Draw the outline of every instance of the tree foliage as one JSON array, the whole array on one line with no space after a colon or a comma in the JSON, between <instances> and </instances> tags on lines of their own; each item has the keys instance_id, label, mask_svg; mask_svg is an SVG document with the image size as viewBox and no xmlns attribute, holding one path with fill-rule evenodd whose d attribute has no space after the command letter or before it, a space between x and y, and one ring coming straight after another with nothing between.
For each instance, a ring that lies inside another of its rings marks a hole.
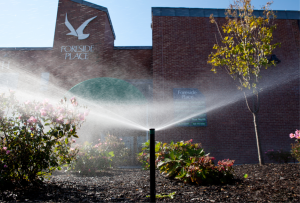
<instances>
[{"instance_id":1,"label":"tree foliage","mask_svg":"<svg viewBox=\"0 0 300 203\"><path fill-rule=\"evenodd\" d=\"M251 0L236 0L226 12L226 21L221 30L212 14L210 17L211 23L216 23L221 41L220 45L218 42L212 48L216 51L210 54L209 57L208 63L213 66L211 70L215 73L217 72L216 67L224 67L233 79L238 79L240 84L238 88L242 90L245 89L251 89L256 90L257 84L260 77L260 72L262 67L268 68L276 63L267 59L268 56L272 54L272 51L281 43L271 43L273 39L273 32L277 26L273 21L276 17L273 11L269 10L269 6L273 3L269 1L266 6L263 7L263 16L258 17L253 14L254 8L251 4Z\"/></svg>"}]
</instances>

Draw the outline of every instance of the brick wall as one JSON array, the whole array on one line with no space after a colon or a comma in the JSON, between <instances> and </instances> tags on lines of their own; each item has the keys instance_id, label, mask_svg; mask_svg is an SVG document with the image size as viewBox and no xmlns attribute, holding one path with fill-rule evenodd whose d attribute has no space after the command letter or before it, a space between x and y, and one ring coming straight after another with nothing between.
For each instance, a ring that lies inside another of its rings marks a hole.
<instances>
[{"instance_id":1,"label":"brick wall","mask_svg":"<svg viewBox=\"0 0 300 203\"><path fill-rule=\"evenodd\" d=\"M243 95L236 87L236 82L223 70L219 68L217 74L211 72L211 66L207 64L207 60L218 35L216 26L210 23L208 17L153 16L152 20L153 34L153 69L154 101L162 106L167 102L172 102L173 94L172 88L198 88L205 96L207 109L214 109L207 112L207 127L174 127L159 131L156 136L157 140L169 142L171 140L178 141L192 139L196 142L201 142L205 150L218 159L230 158L239 163L258 163L255 134L252 115L247 108ZM278 65L262 71L262 79L260 85L266 90L260 94L261 107L258 116L259 131L261 136L262 152L271 149L279 149L290 150L290 144L292 140L288 137L289 133L299 128L299 50L297 44L299 40L299 30L296 20L277 20L278 28L274 34L274 41L283 43L281 47L275 50L275 54L282 62ZM160 117L154 118L154 122L167 123L173 112L173 108L166 108L165 118ZM219 24L225 23L224 18L216 18ZM239 101L231 104L234 99Z\"/></svg>"},{"instance_id":2,"label":"brick wall","mask_svg":"<svg viewBox=\"0 0 300 203\"><path fill-rule=\"evenodd\" d=\"M1 57L1 61L10 62L11 72L19 72L22 70L32 75L32 80L35 87L38 84L43 72L48 72L50 75L49 82L56 85L59 89L68 90L79 83L92 78L103 77L112 77L126 80L135 79L151 79L152 57L152 50L114 50L114 35L106 12L101 10L77 3L70 0L59 0L58 12L57 16L54 43L53 47L48 50L4 50L0 51L2 56L6 55L6 57ZM67 35L70 31L65 24L66 13L68 20L75 30L83 23L90 18L98 16L88 24L82 33L91 35L88 38L83 40L78 40L78 37L71 35ZM81 54L80 58L76 57L77 52L69 52L72 45L78 48L84 46L93 47L93 52L88 52L88 56Z\"/></svg>"}]
</instances>

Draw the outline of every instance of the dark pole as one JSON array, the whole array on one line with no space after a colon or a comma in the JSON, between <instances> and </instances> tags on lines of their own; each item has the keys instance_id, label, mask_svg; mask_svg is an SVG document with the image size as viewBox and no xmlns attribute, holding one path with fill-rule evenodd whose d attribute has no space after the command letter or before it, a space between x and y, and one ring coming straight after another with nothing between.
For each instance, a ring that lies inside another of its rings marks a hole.
<instances>
[{"instance_id":1,"label":"dark pole","mask_svg":"<svg viewBox=\"0 0 300 203\"><path fill-rule=\"evenodd\" d=\"M150 202L155 202L156 195L155 188L155 129L150 129Z\"/></svg>"}]
</instances>

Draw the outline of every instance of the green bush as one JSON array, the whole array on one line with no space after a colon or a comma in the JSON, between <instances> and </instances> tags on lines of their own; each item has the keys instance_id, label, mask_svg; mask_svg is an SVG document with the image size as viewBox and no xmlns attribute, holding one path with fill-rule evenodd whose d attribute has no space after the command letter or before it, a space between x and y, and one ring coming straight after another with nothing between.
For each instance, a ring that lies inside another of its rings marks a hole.
<instances>
[{"instance_id":1,"label":"green bush","mask_svg":"<svg viewBox=\"0 0 300 203\"><path fill-rule=\"evenodd\" d=\"M45 176L50 174L64 164L70 163L75 157L77 150L69 151L72 137L78 137L77 132L78 126L84 122L87 113L80 113L78 109L78 104L73 96L71 100L72 106L68 106L66 99L55 105L50 104L46 99L44 102L28 101L21 103L17 100L13 92L8 96L0 95L0 149L0 187L4 187L15 184L23 185L40 182Z\"/></svg>"},{"instance_id":2,"label":"green bush","mask_svg":"<svg viewBox=\"0 0 300 203\"><path fill-rule=\"evenodd\" d=\"M80 172L80 174L87 175L94 175L96 171L97 171L117 166L121 164L128 159L129 153L129 149L125 147L125 143L121 139L116 137L112 135L108 135L103 143L99 141L95 146L91 143L86 142L82 145L77 145L75 149L79 151L76 157L72 162L72 166L68 169L76 172Z\"/></svg>"},{"instance_id":3,"label":"green bush","mask_svg":"<svg viewBox=\"0 0 300 203\"><path fill-rule=\"evenodd\" d=\"M175 143L171 142L170 144L158 142L157 141L155 146L156 162L156 168L163 174L167 177L181 180L185 182L200 184L212 184L227 183L233 179L232 168L234 161L229 159L218 162L218 166L215 166L213 160L216 158L210 157L204 151L200 143L191 144L192 140L187 141L183 141ZM149 169L149 145L150 145L149 141L143 144L142 152L138 154L138 159L142 164L144 169Z\"/></svg>"},{"instance_id":4,"label":"green bush","mask_svg":"<svg viewBox=\"0 0 300 203\"><path fill-rule=\"evenodd\" d=\"M299 163L300 161L300 142L298 142L294 144L290 144L292 145L291 149L292 147L291 151L291 154L293 158L297 160Z\"/></svg>"},{"instance_id":5,"label":"green bush","mask_svg":"<svg viewBox=\"0 0 300 203\"><path fill-rule=\"evenodd\" d=\"M113 151L115 156L112 159L112 166L114 167L119 166L126 163L126 161L128 161L130 153L130 149L127 148L122 140L122 138L119 138L113 135L110 135L110 134L105 137L105 141L101 142L100 142L101 140L99 138L98 148L105 151Z\"/></svg>"},{"instance_id":6,"label":"green bush","mask_svg":"<svg viewBox=\"0 0 300 203\"><path fill-rule=\"evenodd\" d=\"M112 151L105 151L98 148L97 145L92 145L92 143L85 142L83 145L78 145L76 148L78 151L76 158L76 160L73 160L71 167L69 168L70 170L78 172L83 175L94 175L97 170L105 169L106 168L111 167L112 161L113 156L114 158L114 152Z\"/></svg>"},{"instance_id":7,"label":"green bush","mask_svg":"<svg viewBox=\"0 0 300 203\"><path fill-rule=\"evenodd\" d=\"M290 133L290 135L289 135L291 139L295 139L296 144L291 144L292 146L291 155L292 153L293 158L297 159L300 163L300 130L296 130L295 133L296 134Z\"/></svg>"}]
</instances>

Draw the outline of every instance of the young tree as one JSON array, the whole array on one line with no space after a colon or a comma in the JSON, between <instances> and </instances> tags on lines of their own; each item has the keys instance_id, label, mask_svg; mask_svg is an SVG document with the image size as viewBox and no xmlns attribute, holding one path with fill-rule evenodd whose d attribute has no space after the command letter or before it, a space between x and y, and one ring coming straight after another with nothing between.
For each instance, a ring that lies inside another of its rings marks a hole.
<instances>
[{"instance_id":1,"label":"young tree","mask_svg":"<svg viewBox=\"0 0 300 203\"><path fill-rule=\"evenodd\" d=\"M257 128L257 115L259 111L259 89L257 85L261 76L260 77L261 68L267 68L279 62L278 60L268 60L267 56L271 55L273 50L280 44L276 43L271 44L273 37L273 32L276 28L276 24L274 24L274 20L276 17L273 11L269 10L269 8L272 2L268 2L262 9L264 9L263 16L254 16L253 11L254 7L251 4L251 0L236 0L225 13L226 17L226 22L220 31L220 29L212 14L210 17L211 22L216 24L219 35L221 39L221 43L215 44L213 48L215 52L210 54L207 62L213 66L211 70L215 73L217 72L216 67L224 68L233 79L239 81L238 88L243 91L247 106L253 117L258 153L259 163L260 165L264 164L262 159L259 135ZM246 90L253 92L252 99L252 106L249 105L250 96L246 94ZM277 57L272 56L272 59Z\"/></svg>"}]
</instances>

